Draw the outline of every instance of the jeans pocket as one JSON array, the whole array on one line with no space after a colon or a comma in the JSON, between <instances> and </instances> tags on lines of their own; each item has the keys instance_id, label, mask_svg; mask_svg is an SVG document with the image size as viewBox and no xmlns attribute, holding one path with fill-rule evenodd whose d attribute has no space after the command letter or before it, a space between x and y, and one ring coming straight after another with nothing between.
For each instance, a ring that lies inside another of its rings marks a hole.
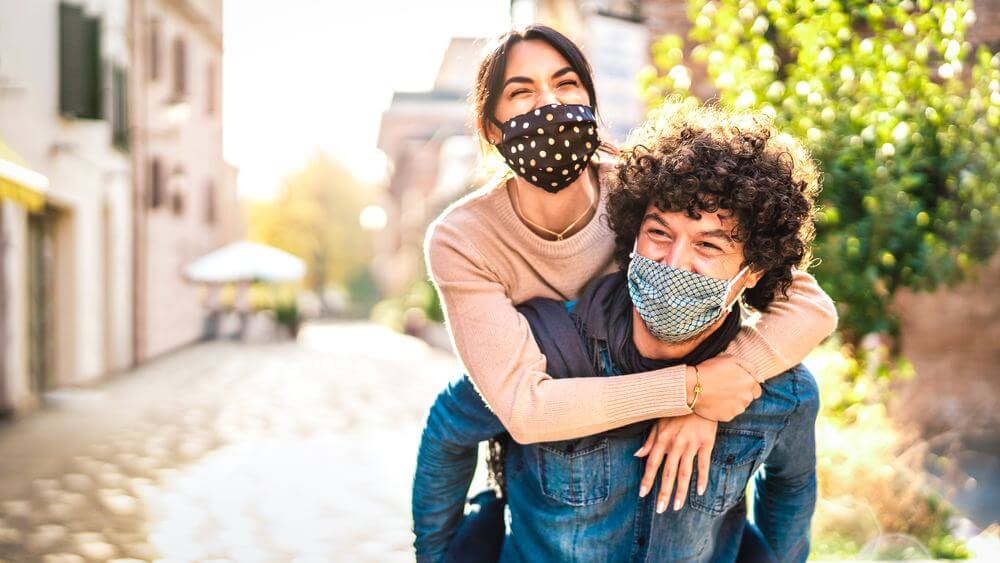
<instances>
[{"instance_id":1,"label":"jeans pocket","mask_svg":"<svg viewBox=\"0 0 1000 563\"><path fill-rule=\"evenodd\" d=\"M571 506L586 506L606 501L609 495L610 465L609 444L607 438L583 438L585 439L538 444L538 463L539 481L544 495L552 500Z\"/></svg>"},{"instance_id":2,"label":"jeans pocket","mask_svg":"<svg viewBox=\"0 0 1000 563\"><path fill-rule=\"evenodd\" d=\"M718 431L715 445L713 449L707 488L703 496L696 493L697 468L693 473L688 502L695 509L714 516L722 515L735 506L743 499L747 485L754 471L760 464L766 442L764 433L744 429L720 427Z\"/></svg>"}]
</instances>

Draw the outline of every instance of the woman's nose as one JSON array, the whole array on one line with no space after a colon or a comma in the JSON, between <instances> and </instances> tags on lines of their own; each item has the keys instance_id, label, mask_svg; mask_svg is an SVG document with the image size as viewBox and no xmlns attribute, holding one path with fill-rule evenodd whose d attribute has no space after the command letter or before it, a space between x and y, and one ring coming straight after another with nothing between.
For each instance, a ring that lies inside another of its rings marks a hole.
<instances>
[{"instance_id":1,"label":"woman's nose","mask_svg":"<svg viewBox=\"0 0 1000 563\"><path fill-rule=\"evenodd\" d=\"M549 89L543 89L540 93L536 107L541 107L554 104L559 104L560 102L556 96L555 92Z\"/></svg>"}]
</instances>

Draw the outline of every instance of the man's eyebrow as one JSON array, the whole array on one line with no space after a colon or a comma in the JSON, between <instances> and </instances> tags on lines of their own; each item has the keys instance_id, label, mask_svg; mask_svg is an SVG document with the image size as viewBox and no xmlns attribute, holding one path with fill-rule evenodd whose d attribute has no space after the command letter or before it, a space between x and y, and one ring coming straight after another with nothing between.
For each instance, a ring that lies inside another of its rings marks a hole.
<instances>
[{"instance_id":1,"label":"man's eyebrow","mask_svg":"<svg viewBox=\"0 0 1000 563\"><path fill-rule=\"evenodd\" d=\"M720 229L716 229L714 230L701 232L700 234L705 237L720 238L730 243L734 243L734 240L730 233L724 230Z\"/></svg>"},{"instance_id":2,"label":"man's eyebrow","mask_svg":"<svg viewBox=\"0 0 1000 563\"><path fill-rule=\"evenodd\" d=\"M667 227L666 223L663 220L657 213L651 212L644 215L643 222L648 220L652 220L656 222L665 227Z\"/></svg>"}]
</instances>

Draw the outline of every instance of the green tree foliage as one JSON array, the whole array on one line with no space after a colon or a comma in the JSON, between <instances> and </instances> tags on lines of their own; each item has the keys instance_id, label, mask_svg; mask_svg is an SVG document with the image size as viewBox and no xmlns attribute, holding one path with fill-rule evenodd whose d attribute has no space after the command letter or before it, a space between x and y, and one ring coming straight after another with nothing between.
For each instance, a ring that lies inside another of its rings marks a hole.
<instances>
[{"instance_id":1,"label":"green tree foliage","mask_svg":"<svg viewBox=\"0 0 1000 563\"><path fill-rule=\"evenodd\" d=\"M822 261L815 269L821 284L841 306L841 327L852 342L867 332L895 330L887 308L893 294L902 286L925 290L967 279L976 264L993 254L998 242L1000 159L1000 56L966 41L966 30L976 19L970 2L890 2L774 0L694 0L688 4L692 25L687 39L666 35L654 45L654 65L639 78L651 106L669 95L689 96L694 66L704 67L721 102L736 109L753 108L773 116L778 129L806 140L824 170L824 192L820 195L815 254Z\"/></svg>"},{"instance_id":2,"label":"green tree foliage","mask_svg":"<svg viewBox=\"0 0 1000 563\"><path fill-rule=\"evenodd\" d=\"M372 253L370 234L364 232L359 223L360 212L373 198L371 189L354 178L348 170L324 154L318 152L301 168L286 177L276 198L271 201L254 203L250 206L248 228L251 239L283 249L302 258L309 265L305 283L321 296L324 289L331 285L345 286L352 280L358 278L368 266Z\"/></svg>"}]
</instances>

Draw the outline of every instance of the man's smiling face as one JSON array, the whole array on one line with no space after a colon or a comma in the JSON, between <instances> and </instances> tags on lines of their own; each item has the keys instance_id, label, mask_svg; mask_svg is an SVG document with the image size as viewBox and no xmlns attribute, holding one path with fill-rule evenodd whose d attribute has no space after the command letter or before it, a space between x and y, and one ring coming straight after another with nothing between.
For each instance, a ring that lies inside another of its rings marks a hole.
<instances>
[{"instance_id":1,"label":"man's smiling face","mask_svg":"<svg viewBox=\"0 0 1000 563\"><path fill-rule=\"evenodd\" d=\"M724 210L711 213L702 212L699 219L690 218L686 213L677 211L662 211L651 203L647 208L638 234L636 249L637 253L656 262L716 279L731 280L739 273L743 266L743 243L731 237L738 221ZM742 276L734 285L734 294L744 287L752 288L761 275L751 271Z\"/></svg>"},{"instance_id":2,"label":"man's smiling face","mask_svg":"<svg viewBox=\"0 0 1000 563\"><path fill-rule=\"evenodd\" d=\"M725 302L730 304L743 289L753 287L759 280L762 273L749 270L739 275L744 265L743 243L733 238L732 234L737 226L737 220L724 210L712 213L702 212L696 220L683 212L663 211L651 203L646 209L636 241L636 253L658 263L712 278L734 282ZM682 356L715 331L724 319L725 314L714 324L690 340L680 343L670 343L657 339L649 330L639 315L638 310L633 309L633 339L639 350L645 357L665 359Z\"/></svg>"}]
</instances>

